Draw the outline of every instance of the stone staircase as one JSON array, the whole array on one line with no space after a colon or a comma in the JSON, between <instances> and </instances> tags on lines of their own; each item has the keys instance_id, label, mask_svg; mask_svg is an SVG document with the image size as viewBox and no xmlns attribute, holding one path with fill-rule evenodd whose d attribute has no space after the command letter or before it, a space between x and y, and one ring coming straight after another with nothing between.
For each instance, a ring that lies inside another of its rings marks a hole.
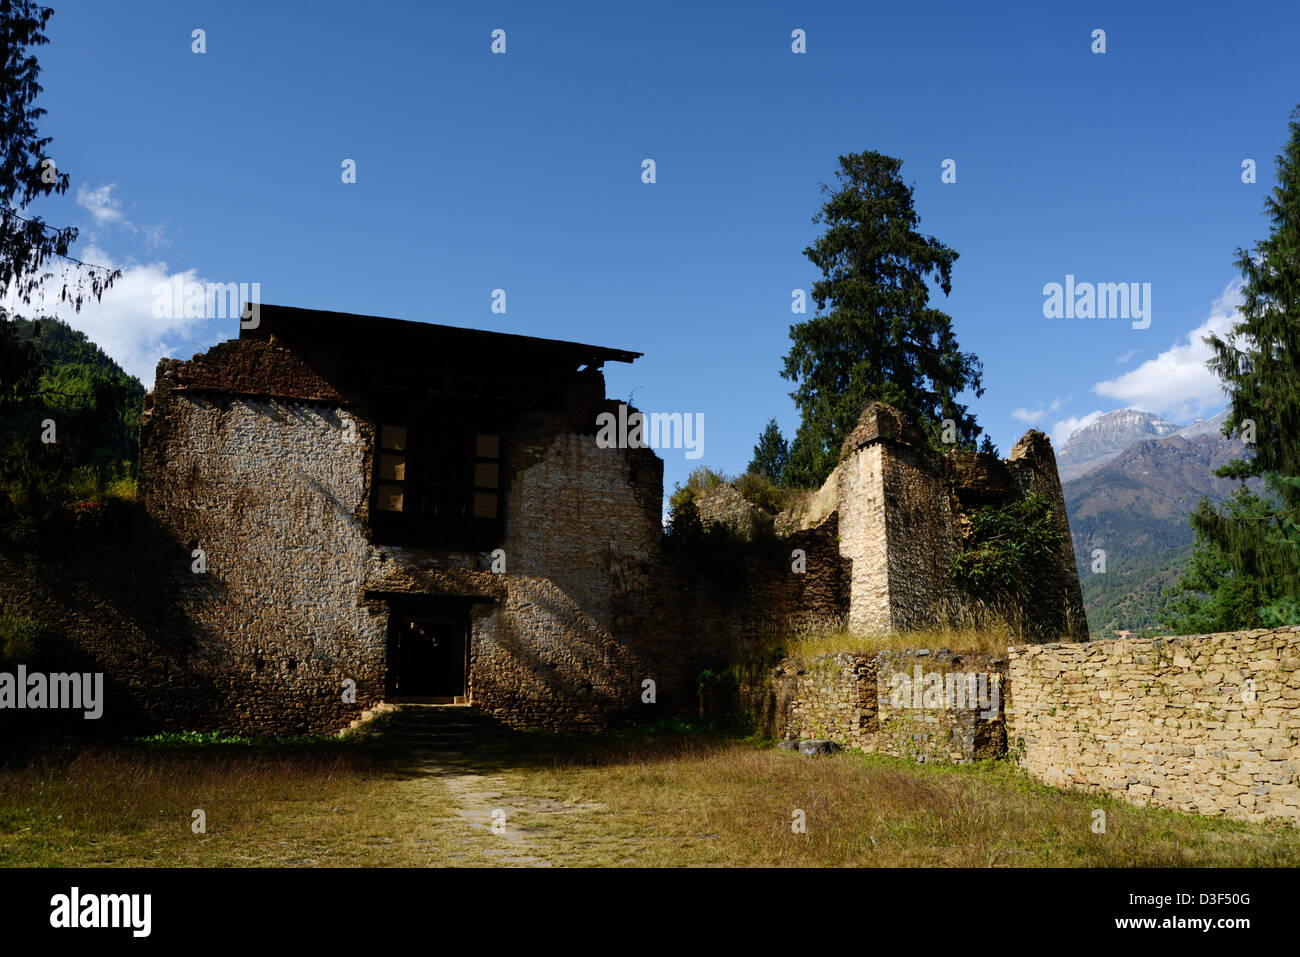
<instances>
[{"instance_id":1,"label":"stone staircase","mask_svg":"<svg viewBox=\"0 0 1300 957\"><path fill-rule=\"evenodd\" d=\"M402 703L396 706L382 733L383 741L414 750L428 750L442 752L465 753L499 742L513 734L510 729L495 719L476 709L463 705L427 704Z\"/></svg>"}]
</instances>

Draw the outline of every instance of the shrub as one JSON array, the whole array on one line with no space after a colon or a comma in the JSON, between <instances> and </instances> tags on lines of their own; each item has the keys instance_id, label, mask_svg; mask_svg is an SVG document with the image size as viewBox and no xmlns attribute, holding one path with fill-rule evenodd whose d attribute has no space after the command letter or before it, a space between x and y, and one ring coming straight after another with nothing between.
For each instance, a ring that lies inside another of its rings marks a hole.
<instances>
[{"instance_id":1,"label":"shrub","mask_svg":"<svg viewBox=\"0 0 1300 957\"><path fill-rule=\"evenodd\" d=\"M789 496L787 490L780 487L768 477L754 472L748 472L736 478L734 485L738 492L751 504L773 515L782 511Z\"/></svg>"},{"instance_id":2,"label":"shrub","mask_svg":"<svg viewBox=\"0 0 1300 957\"><path fill-rule=\"evenodd\" d=\"M726 475L703 466L699 466L690 473L685 483L676 485L674 491L669 500L670 511L674 512L688 501L693 501L698 494L710 491L727 482Z\"/></svg>"},{"instance_id":3,"label":"shrub","mask_svg":"<svg viewBox=\"0 0 1300 957\"><path fill-rule=\"evenodd\" d=\"M984 506L969 514L969 528L963 548L952 558L950 570L955 579L969 587L974 593L992 597L1017 596L1023 590L1025 582L1033 580L1035 565L1059 550L1065 539L1054 515L1051 501L1037 493L1030 493L1022 499L1003 506Z\"/></svg>"},{"instance_id":4,"label":"shrub","mask_svg":"<svg viewBox=\"0 0 1300 957\"><path fill-rule=\"evenodd\" d=\"M6 610L0 613L0 662L9 663L28 663L38 658L43 650L47 647L53 634L53 627L37 619Z\"/></svg>"}]
</instances>

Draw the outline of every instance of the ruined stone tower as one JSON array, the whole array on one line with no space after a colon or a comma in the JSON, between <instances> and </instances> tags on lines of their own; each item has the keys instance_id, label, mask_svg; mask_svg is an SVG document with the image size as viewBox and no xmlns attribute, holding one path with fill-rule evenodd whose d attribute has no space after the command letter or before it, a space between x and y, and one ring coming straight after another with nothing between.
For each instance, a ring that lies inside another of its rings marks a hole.
<instances>
[{"instance_id":1,"label":"ruined stone tower","mask_svg":"<svg viewBox=\"0 0 1300 957\"><path fill-rule=\"evenodd\" d=\"M876 402L867 409L844 444L841 460L818 493L803 498L775 520L779 531L815 528L835 512L838 517L839 553L851 566L846 622L852 630L871 633L908 630L1008 617L1026 640L1087 640L1087 627L1060 482L1050 441L1043 433L1031 430L1017 443L1008 459L958 449L943 455L933 452L898 410ZM1034 491L1047 499L1063 537L1057 555L1037 566L1017 607L985 607L956 581L950 571L951 558L962 548L964 518L975 507L1009 504Z\"/></svg>"}]
</instances>

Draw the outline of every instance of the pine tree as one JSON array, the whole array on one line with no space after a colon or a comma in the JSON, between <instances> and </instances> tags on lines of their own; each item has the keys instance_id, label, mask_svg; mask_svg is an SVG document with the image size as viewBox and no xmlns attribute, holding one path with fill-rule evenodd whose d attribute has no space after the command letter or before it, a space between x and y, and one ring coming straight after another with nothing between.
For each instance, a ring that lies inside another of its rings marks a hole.
<instances>
[{"instance_id":1,"label":"pine tree","mask_svg":"<svg viewBox=\"0 0 1300 957\"><path fill-rule=\"evenodd\" d=\"M838 188L821 187L829 197L813 222L826 224L825 234L803 252L824 275L811 289L818 315L790 327L792 346L781 375L799 384L792 396L803 418L790 450L786 484L820 486L837 462L841 445L870 401L882 401L898 408L931 435L938 447L945 418L956 423L959 446L973 449L981 430L956 396L968 389L981 396L982 366L974 354L960 352L947 315L929 306L929 279L935 280L946 296L951 291L951 270L958 253L918 231L911 190L900 178L901 161L873 151L839 157Z\"/></svg>"},{"instance_id":2,"label":"pine tree","mask_svg":"<svg viewBox=\"0 0 1300 957\"><path fill-rule=\"evenodd\" d=\"M772 418L768 422L753 450L753 458L748 467L748 472L763 476L777 485L783 484L783 476L789 456L789 447L776 420Z\"/></svg>"},{"instance_id":3,"label":"pine tree","mask_svg":"<svg viewBox=\"0 0 1300 957\"><path fill-rule=\"evenodd\" d=\"M1300 109L1292 111L1289 141L1277 159L1278 183L1264 205L1273 229L1253 250L1237 249L1237 265L1245 279L1240 321L1224 336L1210 335L1206 340L1214 352L1208 366L1223 379L1231 399L1224 432L1252 442L1252 456L1235 460L1216 471L1222 477L1263 480L1262 496L1243 487L1224 511L1203 500L1189 520L1197 535L1196 561L1176 590L1179 605L1169 624L1243 627L1300 622ZM1249 616L1242 608L1250 600L1256 604ZM1242 616L1235 620L1225 620L1228 612Z\"/></svg>"},{"instance_id":4,"label":"pine tree","mask_svg":"<svg viewBox=\"0 0 1300 957\"><path fill-rule=\"evenodd\" d=\"M1262 623L1260 611L1264 599L1256 581L1234 573L1228 554L1211 539L1198 537L1191 559L1178 584L1167 593L1169 600L1161 615L1163 624L1178 634L1214 633L1259 627ZM1227 507L1227 514L1253 520L1267 511L1267 502L1244 488L1239 488ZM1208 501L1203 501L1195 514L1211 510Z\"/></svg>"}]
</instances>

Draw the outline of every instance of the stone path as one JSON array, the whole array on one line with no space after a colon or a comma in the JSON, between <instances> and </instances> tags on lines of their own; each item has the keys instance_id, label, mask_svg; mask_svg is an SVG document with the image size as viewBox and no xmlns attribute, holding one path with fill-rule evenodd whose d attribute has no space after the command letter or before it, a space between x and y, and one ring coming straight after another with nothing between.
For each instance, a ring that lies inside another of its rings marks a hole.
<instances>
[{"instance_id":1,"label":"stone path","mask_svg":"<svg viewBox=\"0 0 1300 957\"><path fill-rule=\"evenodd\" d=\"M459 805L456 813L465 824L489 834L497 845L485 853L504 866L552 866L535 853L549 840L546 829L519 825L516 820L520 811L551 813L595 810L600 804L567 804L543 798L530 798L511 793L506 779L481 769L495 764L494 754L508 753L512 732L471 707L409 704L400 706L388 719L382 734L385 740L401 747L410 755L412 770L435 777Z\"/></svg>"}]
</instances>

